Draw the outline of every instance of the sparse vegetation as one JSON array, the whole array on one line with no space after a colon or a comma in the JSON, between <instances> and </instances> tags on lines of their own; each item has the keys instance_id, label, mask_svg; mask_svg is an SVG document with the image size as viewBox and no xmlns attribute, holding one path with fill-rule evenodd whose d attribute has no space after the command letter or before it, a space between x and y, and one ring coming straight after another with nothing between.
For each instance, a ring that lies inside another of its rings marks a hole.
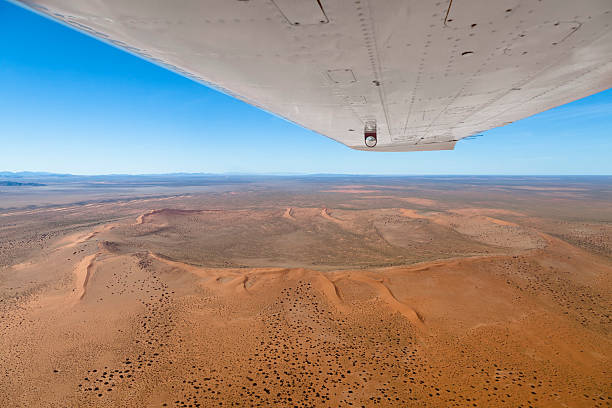
<instances>
[{"instance_id":1,"label":"sparse vegetation","mask_svg":"<svg viewBox=\"0 0 612 408\"><path fill-rule=\"evenodd\" d=\"M176 185L163 194L149 185L101 188L37 193L34 204L15 193L0 212L0 406L135 406L201 407L216 406L482 406L610 406L610 381L612 282L610 188L591 180L470 179L398 178L326 178L322 179L276 178L228 184Z\"/></svg>"}]
</instances>

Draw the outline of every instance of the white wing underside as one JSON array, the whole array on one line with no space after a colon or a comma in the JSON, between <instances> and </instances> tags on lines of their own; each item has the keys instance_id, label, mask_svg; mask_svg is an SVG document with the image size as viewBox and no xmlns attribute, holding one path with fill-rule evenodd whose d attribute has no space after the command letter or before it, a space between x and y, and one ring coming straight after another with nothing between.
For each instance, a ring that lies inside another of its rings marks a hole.
<instances>
[{"instance_id":1,"label":"white wing underside","mask_svg":"<svg viewBox=\"0 0 612 408\"><path fill-rule=\"evenodd\" d=\"M612 2L608 0L550 0L532 1L510 0L461 0L447 1L401 0L158 0L23 0L19 3L144 58L357 149L381 151L451 150L459 140L612 87ZM371 150L364 145L363 134L364 122L375 119L378 129L378 145Z\"/></svg>"}]
</instances>

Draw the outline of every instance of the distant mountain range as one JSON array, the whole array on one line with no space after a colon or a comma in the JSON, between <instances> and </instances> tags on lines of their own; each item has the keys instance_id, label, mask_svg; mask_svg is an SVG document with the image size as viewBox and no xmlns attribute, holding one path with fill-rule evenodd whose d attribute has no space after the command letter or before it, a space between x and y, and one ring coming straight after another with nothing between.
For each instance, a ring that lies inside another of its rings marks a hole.
<instances>
[{"instance_id":1,"label":"distant mountain range","mask_svg":"<svg viewBox=\"0 0 612 408\"><path fill-rule=\"evenodd\" d=\"M66 176L70 176L70 174L61 174L49 172L36 172L26 171L16 172L4 171L0 171L0 177L7 178L25 178L29 177L52 176L57 177Z\"/></svg>"},{"instance_id":2,"label":"distant mountain range","mask_svg":"<svg viewBox=\"0 0 612 408\"><path fill-rule=\"evenodd\" d=\"M45 186L46 184L31 182L18 182L12 181L0 180L0 186Z\"/></svg>"}]
</instances>

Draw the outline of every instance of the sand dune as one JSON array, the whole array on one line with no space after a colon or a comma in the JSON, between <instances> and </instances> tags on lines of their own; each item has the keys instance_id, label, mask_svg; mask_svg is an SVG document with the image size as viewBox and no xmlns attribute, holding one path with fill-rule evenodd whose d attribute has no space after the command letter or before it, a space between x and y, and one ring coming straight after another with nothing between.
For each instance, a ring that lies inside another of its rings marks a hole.
<instances>
[{"instance_id":1,"label":"sand dune","mask_svg":"<svg viewBox=\"0 0 612 408\"><path fill-rule=\"evenodd\" d=\"M361 194L376 193L379 191L377 190L367 190L355 188L339 188L335 189L327 190L323 190L320 192L334 193L355 194Z\"/></svg>"},{"instance_id":2,"label":"sand dune","mask_svg":"<svg viewBox=\"0 0 612 408\"><path fill-rule=\"evenodd\" d=\"M340 279L351 280L363 283L373 288L377 293L379 299L389 306L392 310L400 313L418 328L423 328L423 317L418 314L413 308L397 300L389 288L384 282L384 278L373 278L364 273L354 272L336 275L335 280L336 281Z\"/></svg>"},{"instance_id":3,"label":"sand dune","mask_svg":"<svg viewBox=\"0 0 612 408\"><path fill-rule=\"evenodd\" d=\"M322 217L330 221L337 222L341 221L330 215L329 211L327 208L323 208L320 213Z\"/></svg>"},{"instance_id":4,"label":"sand dune","mask_svg":"<svg viewBox=\"0 0 612 408\"><path fill-rule=\"evenodd\" d=\"M401 208L399 210L402 215L410 218L421 219L430 219L430 217L423 215L422 215L417 211L413 209L409 209Z\"/></svg>"},{"instance_id":5,"label":"sand dune","mask_svg":"<svg viewBox=\"0 0 612 408\"><path fill-rule=\"evenodd\" d=\"M79 245L91 240L97 236L101 233L106 231L111 230L115 227L115 224L109 224L98 227L91 231L81 232L69 235L60 240L57 249L60 250L68 248L73 248Z\"/></svg>"},{"instance_id":6,"label":"sand dune","mask_svg":"<svg viewBox=\"0 0 612 408\"><path fill-rule=\"evenodd\" d=\"M87 290L87 286L90 279L93 273L94 265L95 260L97 255L93 254L85 257L78 263L76 267L74 272L75 276L75 283L77 291L77 297L80 301L85 295Z\"/></svg>"},{"instance_id":7,"label":"sand dune","mask_svg":"<svg viewBox=\"0 0 612 408\"><path fill-rule=\"evenodd\" d=\"M292 212L292 208L291 207L287 207L287 208L283 214L283 217L289 219L296 219L293 216Z\"/></svg>"}]
</instances>

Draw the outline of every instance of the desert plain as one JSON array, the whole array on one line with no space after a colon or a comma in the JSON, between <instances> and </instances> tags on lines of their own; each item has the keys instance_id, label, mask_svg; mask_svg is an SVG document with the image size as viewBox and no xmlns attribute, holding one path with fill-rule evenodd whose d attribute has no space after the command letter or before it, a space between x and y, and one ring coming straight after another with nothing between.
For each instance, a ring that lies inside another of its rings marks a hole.
<instances>
[{"instance_id":1,"label":"desert plain","mask_svg":"<svg viewBox=\"0 0 612 408\"><path fill-rule=\"evenodd\" d=\"M186 176L164 177L33 177L40 185L0 186L0 407L196 407L229 406L328 407L468 407L592 407L612 405L612 177L387 177L313 176L308 177Z\"/></svg>"}]
</instances>

